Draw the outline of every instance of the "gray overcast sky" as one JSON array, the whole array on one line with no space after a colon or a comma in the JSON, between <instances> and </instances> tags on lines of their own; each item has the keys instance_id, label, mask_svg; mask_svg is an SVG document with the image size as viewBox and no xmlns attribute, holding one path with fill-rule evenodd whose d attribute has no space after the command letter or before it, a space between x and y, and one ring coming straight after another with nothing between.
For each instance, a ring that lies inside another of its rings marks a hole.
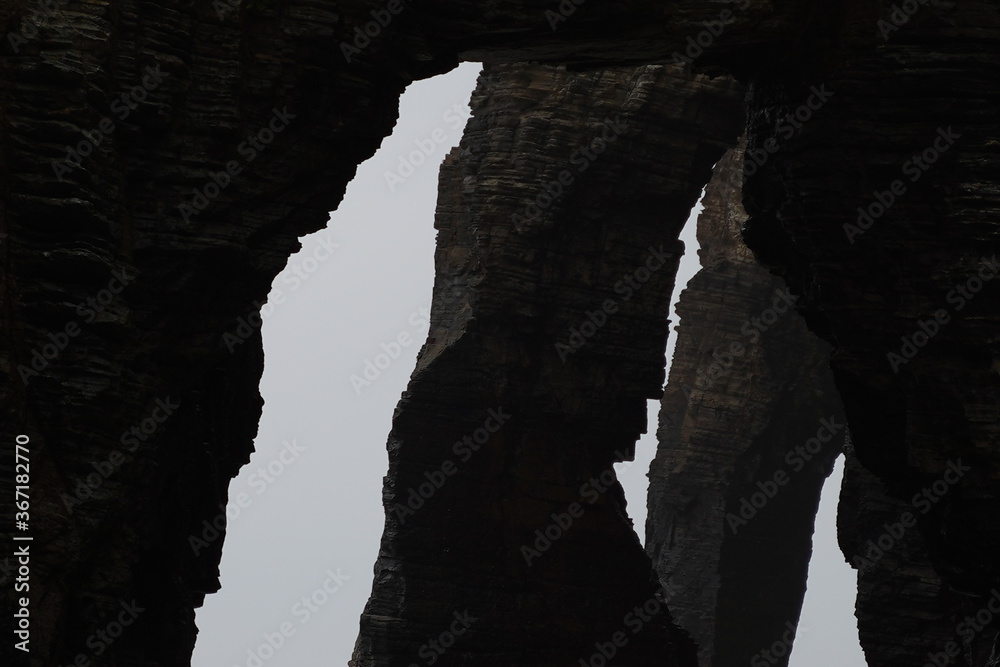
<instances>
[{"instance_id":1,"label":"gray overcast sky","mask_svg":"<svg viewBox=\"0 0 1000 667\"><path fill-rule=\"evenodd\" d=\"M221 568L222 591L208 597L196 616L200 632L192 664L196 667L326 667L348 663L358 631L358 620L371 589L372 572L384 522L380 488L388 465L385 444L395 406L406 385L426 333L432 285L435 232L433 225L438 167L446 152L460 140L479 66L467 63L449 74L411 85L401 100L400 122L375 156L362 165L328 228L303 239L303 248L275 280L263 328L265 368L260 390L266 401L253 457L230 486L229 525ZM854 574L839 555L833 535L839 476L828 484L818 522L820 533L800 632L791 667L826 665L863 667L853 616ZM639 442L635 464L618 467L635 525L641 530L645 520L646 472L655 451L655 434L647 433ZM351 375L364 376L365 367L403 332L413 341L368 386L351 382ZM693 223L683 235L688 250L679 276L677 293L698 268ZM399 170L419 145L432 149L423 164ZM657 403L650 402L650 431L655 431ZM673 333L668 344L668 360L673 349Z\"/></svg>"}]
</instances>

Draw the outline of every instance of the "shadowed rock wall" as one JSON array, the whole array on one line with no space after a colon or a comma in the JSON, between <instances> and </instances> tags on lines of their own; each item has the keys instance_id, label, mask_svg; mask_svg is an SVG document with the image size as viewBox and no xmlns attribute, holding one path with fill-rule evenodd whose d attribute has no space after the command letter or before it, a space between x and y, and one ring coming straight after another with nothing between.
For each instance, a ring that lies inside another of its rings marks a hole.
<instances>
[{"instance_id":1,"label":"shadowed rock wall","mask_svg":"<svg viewBox=\"0 0 1000 667\"><path fill-rule=\"evenodd\" d=\"M193 549L189 536L204 534L204 522L223 527L228 483L249 456L262 402L256 389L263 368L259 325L240 328L240 318L253 320L288 256L299 248L297 237L322 228L361 161L371 155L394 124L399 94L412 78L446 69L387 56L347 64L331 31L353 21L350 9L305 2L266 17L248 11L218 15L208 3L167 3L125 0L120 2L0 3L0 197L0 298L3 307L0 395L4 465L12 460L15 435L28 435L31 455L32 665L62 665L95 655L86 639L133 603L143 610L103 658L122 664L187 665L195 639L194 612L206 593L217 590L222 538ZM14 479L5 469L0 484L6 513ZM4 569L2 596L13 596L9 569ZM5 640L2 656L22 659Z\"/></svg>"},{"instance_id":2,"label":"shadowed rock wall","mask_svg":"<svg viewBox=\"0 0 1000 667\"><path fill-rule=\"evenodd\" d=\"M358 37L383 5L276 0L228 11L190 0L39 3L21 0L0 5L0 260L4 347L0 350L4 461L19 433L31 438L36 658L42 664L73 661L90 632L131 599L146 610L110 658L122 664L186 664L194 638L193 609L217 584L220 539L196 555L187 538L218 517L229 480L246 460L259 411L260 340L254 328L235 345L222 338L255 312L300 235L321 228L355 170L393 125L399 92L412 80L445 71L461 57L621 66L689 56L715 71L730 71L748 86L746 137L755 166L744 187L747 244L787 283L811 329L833 346L832 369L851 427L857 461L882 482L886 497L903 503L943 476L959 457L970 468L916 524L909 559L930 566L946 591L981 609L999 583L997 407L1000 396L997 330L997 125L1000 7L987 0L897 6L895 2L637 2L559 7L547 2L437 2L402 8L366 42ZM598 438L582 426L608 406L592 397L625 386L629 397L652 395L652 378L633 385L608 370L594 385L539 375L532 391L560 386L567 394L544 399L540 410L566 421L556 441ZM546 451L566 476L610 464L614 450L641 426L638 407L624 411L619 429L581 458L570 445ZM908 597L890 595L900 581L919 587L926 568L880 583L880 574L862 575L861 619L911 613ZM716 156L709 150L693 159L688 152L663 152L642 167L699 188ZM863 633L871 665L891 664L900 647L924 642L904 623L893 635ZM84 499L76 481L126 453L135 457ZM574 301L562 293L553 311L590 309L596 283L585 273ZM631 369L646 368L662 333L647 322ZM681 113L697 138L703 114L716 113L717 103L694 101ZM989 631L970 639L973 665L988 664ZM590 242L593 257L609 253L619 239L614 230ZM530 280L563 281L568 264L551 274L538 269ZM484 407L482 387L455 411ZM488 370L495 349L468 355ZM0 494L11 499L13 476L4 471ZM443 419L465 423L472 412L449 411ZM663 317L659 300L637 319ZM522 78L529 100L543 82ZM650 193L670 198L676 194L649 181ZM946 599L934 614L954 613Z\"/></svg>"},{"instance_id":3,"label":"shadowed rock wall","mask_svg":"<svg viewBox=\"0 0 1000 667\"><path fill-rule=\"evenodd\" d=\"M859 602L863 645L870 665L925 664L930 647L919 623L901 622L890 630L884 619L952 614L951 595L966 596L970 607L983 608L1000 581L998 506L1000 459L997 455L1000 351L997 338L998 206L991 164L996 164L999 61L988 41L1000 25L1000 8L994 3L962 2L924 5L904 24L889 6L845 4L837 45L821 52L807 46L749 86L748 149L767 152L769 140L779 146L747 180L744 199L750 216L744 232L749 246L801 296L798 306L812 329L835 346L830 363L844 405L858 462L880 479L891 504L910 504L915 493L943 478L958 458L969 468L927 512L915 515L910 554L902 557L916 566L862 575ZM988 664L990 633L978 633L968 654L971 666ZM939 602L928 588L928 564L943 585ZM962 53L975 54L976 67L964 69ZM873 516L881 514L879 492L873 492ZM830 34L806 35L803 44L816 43ZM860 544L869 538L867 522L861 522ZM790 113L803 120L799 129L785 119ZM963 664L961 657L949 656L950 664Z\"/></svg>"},{"instance_id":4,"label":"shadowed rock wall","mask_svg":"<svg viewBox=\"0 0 1000 667\"><path fill-rule=\"evenodd\" d=\"M390 467L384 491L387 519L372 595L363 617L352 666L408 665L417 657L420 646L450 627L455 611L478 619L439 660L446 665L570 665L613 648L615 665L694 665L690 639L672 627L667 607L629 519L612 464L632 458L636 439L646 426L646 400L658 395L663 380L666 315L682 245L676 238L716 160L736 138L741 121L740 88L729 79L693 78L659 66L576 73L545 66L487 66L472 99L472 114L464 138L442 167L436 225L439 230L434 298L429 336L395 417L389 440ZM683 169L659 169L664 153Z\"/></svg>"},{"instance_id":5,"label":"shadowed rock wall","mask_svg":"<svg viewBox=\"0 0 1000 667\"><path fill-rule=\"evenodd\" d=\"M982 597L949 587L931 561L929 546L933 546L916 527L918 519L936 512L937 506L951 493L969 470L964 460L954 459L939 479L932 480L905 500L891 496L883 483L859 463L850 439L846 447L847 462L838 511L838 532L841 549L858 574L857 610L859 634L869 664L894 666L936 664L995 665L1000 657L995 619L1000 612L1000 589L993 589ZM914 638L901 643L898 637Z\"/></svg>"},{"instance_id":6,"label":"shadowed rock wall","mask_svg":"<svg viewBox=\"0 0 1000 667\"><path fill-rule=\"evenodd\" d=\"M657 453L651 466L646 546L661 578L675 617L699 645L700 665L786 664L804 595L814 518L822 486L840 452L845 430L843 411L828 367L829 347L810 332L794 309L795 299L784 282L761 267L738 233L746 215L739 201L743 174L743 145L725 154L706 190L697 224L702 268L689 282L677 305L680 323L670 378L662 398Z\"/></svg>"}]
</instances>

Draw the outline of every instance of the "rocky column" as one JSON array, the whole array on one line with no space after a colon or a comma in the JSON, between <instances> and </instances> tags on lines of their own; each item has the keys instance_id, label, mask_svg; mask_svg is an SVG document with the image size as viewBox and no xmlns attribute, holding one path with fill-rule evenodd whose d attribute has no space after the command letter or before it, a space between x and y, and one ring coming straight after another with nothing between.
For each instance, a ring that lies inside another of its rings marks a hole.
<instances>
[{"instance_id":1,"label":"rocky column","mask_svg":"<svg viewBox=\"0 0 1000 667\"><path fill-rule=\"evenodd\" d=\"M651 466L646 543L679 623L698 642L701 667L752 664L755 658L770 664L786 665L804 594L814 519L821 489L841 449L845 431L842 408L828 366L829 346L808 330L794 307L797 299L784 282L761 266L738 234L746 218L741 202L743 146L721 159L706 192L697 224L702 267L680 295L678 339L660 414L657 454Z\"/></svg>"},{"instance_id":2,"label":"rocky column","mask_svg":"<svg viewBox=\"0 0 1000 667\"><path fill-rule=\"evenodd\" d=\"M504 666L517 665L694 665L693 648L685 634L674 628L654 573L629 520L613 464L632 459L635 440L645 427L646 399L658 396L663 378L667 315L681 245L676 238L715 162L737 136L742 119L740 90L731 80L695 78L658 66L572 74L561 68L526 66L487 67L472 98L472 115L462 142L442 167L436 225L439 231L431 328L406 393L398 406L388 443L390 466L383 493L387 519L371 598L364 613L352 665L362 667L409 665L430 654L446 665Z\"/></svg>"}]
</instances>

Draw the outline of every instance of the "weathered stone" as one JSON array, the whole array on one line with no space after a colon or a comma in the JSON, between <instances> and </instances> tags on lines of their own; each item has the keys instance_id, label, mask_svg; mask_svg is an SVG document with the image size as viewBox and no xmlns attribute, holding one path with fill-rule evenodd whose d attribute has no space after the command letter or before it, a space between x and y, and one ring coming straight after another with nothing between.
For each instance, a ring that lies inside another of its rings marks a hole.
<instances>
[{"instance_id":1,"label":"weathered stone","mask_svg":"<svg viewBox=\"0 0 1000 667\"><path fill-rule=\"evenodd\" d=\"M664 585L673 614L699 645L699 663L704 667L712 665L786 664L805 589L814 519L822 486L841 448L845 430L843 411L828 367L829 347L809 331L794 308L796 299L782 280L761 267L738 233L747 216L739 202L743 171L743 145L721 159L706 190L697 224L702 268L689 282L677 305L680 324L669 380L661 404L658 453L651 466L646 545Z\"/></svg>"},{"instance_id":2,"label":"weathered stone","mask_svg":"<svg viewBox=\"0 0 1000 667\"><path fill-rule=\"evenodd\" d=\"M108 656L120 664L186 664L194 638L193 609L216 586L221 536L197 550L187 540L218 520L229 480L247 458L261 403L254 386L262 368L259 331L247 324L302 234L321 228L361 160L372 154L395 120L399 92L413 80L448 70L461 58L621 67L694 58L698 66L734 75L747 86L747 155L759 156L745 182L746 242L763 263L785 279L811 329L833 346L831 365L852 431L858 461L884 485L884 496L904 503L960 458L972 469L918 523L905 562L929 565L946 593L920 597L936 620L955 613L954 595L980 605L1000 583L998 408L1000 397L994 257L998 247L996 179L996 48L1000 7L989 0L942 3L697 2L559 3L535 1L419 3L386 16L390 4L276 0L226 10L212 3L15 1L0 5L0 166L4 175L0 218L4 348L0 352L4 448L21 432L31 437L36 581L35 656L43 665L74 660L90 633L131 598L146 610ZM591 348L628 361L604 373L585 347L554 372L538 366L521 341L469 351L458 379L507 377L500 389L536 397L553 445L530 440L564 476L610 464L615 448L642 427L638 402L656 381L652 350L662 342L666 274L658 296L634 314L636 330L602 328L615 339ZM522 295L534 285L579 286L547 307L547 327L592 302L620 247L641 246L616 228L603 237L569 236L551 247L532 234L562 233L559 227L527 230L521 262L554 262L561 274L491 272L471 264L469 295L498 281L514 300L472 301L462 317L434 331L415 384L483 322L501 322L511 310L530 320ZM662 151L633 172L628 164L646 141L634 138L607 181L591 184L559 212L592 225L608 213L594 203L645 181L651 201L677 192L651 182L656 172L686 186L705 182L715 151ZM898 581L919 588L928 569L863 575L859 617L906 616L910 598L886 599ZM862 628L870 664L888 665L923 641L912 624L900 623L891 633ZM728 104L692 90L672 98L692 137L719 127ZM573 102L574 92L537 89L557 82L524 77L502 106L565 96L568 109L600 108ZM440 410L443 437L473 418L463 410L482 407L482 387ZM180 406L131 452L122 439L168 398ZM78 505L63 499L115 454L127 458ZM967 652L975 667L996 661L982 632ZM594 129L567 124L552 158ZM438 261L443 274L464 271L465 251L445 251L456 263ZM490 244L497 221L475 223L474 242ZM274 121L267 148L239 147ZM679 196L665 212L668 220L680 220L688 200ZM590 272L577 277L576 256L596 258ZM538 167L523 153L514 171L532 175ZM638 200L619 214L642 215L649 202ZM488 183L499 208L508 186ZM600 437L583 457L572 444ZM12 498L11 477L2 477L0 495ZM601 526L624 540L619 522ZM404 429L400 448L417 446ZM540 141L511 136L524 149ZM104 296L99 313L86 302ZM495 127L497 143L511 127ZM456 236L456 249L475 245Z\"/></svg>"},{"instance_id":3,"label":"weathered stone","mask_svg":"<svg viewBox=\"0 0 1000 667\"><path fill-rule=\"evenodd\" d=\"M956 471L937 480L927 479L924 488L905 500L892 496L879 479L861 465L849 440L846 448L847 462L838 511L838 535L843 554L858 572L857 612L859 635L869 664L894 666L936 664L994 665L997 659L997 628L992 624L1000 612L1000 588L982 594L972 594L949 587L932 563L932 545L916 526L918 521L934 515L941 498L956 490L950 482L946 489L939 483L957 480ZM959 471L964 464L954 466Z\"/></svg>"},{"instance_id":4,"label":"weathered stone","mask_svg":"<svg viewBox=\"0 0 1000 667\"><path fill-rule=\"evenodd\" d=\"M740 131L740 88L730 80L693 77L658 66L575 74L544 65L487 67L472 98L472 115L462 142L442 167L436 226L439 230L435 289L429 337L397 412L389 439L390 468L384 493L387 518L372 597L365 611L352 665L359 667L412 663L422 645L448 628L454 612L469 612L479 620L440 660L446 665L575 665L614 652L613 664L695 664L687 635L671 627L669 613L628 517L612 464L632 458L635 440L645 428L646 399L658 396L663 379L667 311L682 245L676 238L713 164ZM684 169L659 170L665 153ZM450 462L456 471L445 479L441 472Z\"/></svg>"}]
</instances>

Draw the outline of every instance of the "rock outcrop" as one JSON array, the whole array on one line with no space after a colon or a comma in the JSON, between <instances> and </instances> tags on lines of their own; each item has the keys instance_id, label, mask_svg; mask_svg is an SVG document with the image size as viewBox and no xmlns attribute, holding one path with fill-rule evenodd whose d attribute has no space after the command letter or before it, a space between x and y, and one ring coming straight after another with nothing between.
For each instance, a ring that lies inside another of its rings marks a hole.
<instances>
[{"instance_id":1,"label":"rock outcrop","mask_svg":"<svg viewBox=\"0 0 1000 667\"><path fill-rule=\"evenodd\" d=\"M985 3L925 4L904 23L890 7L854 8L839 25L840 45L831 51L789 63L749 86L748 148L764 162L747 181L744 201L750 214L744 234L749 246L801 296L798 307L812 330L835 346L830 361L859 463L881 481L891 502L909 504L923 489L949 477L952 482L927 513L916 513L914 531L898 556L916 567L862 574L858 613L869 665L926 664L929 653L942 651L935 638L922 635L920 623L900 622L888 633L882 619L920 616L931 598L926 563L942 581L942 601L956 594L967 599L966 609L984 609L1000 581L1000 526L996 521L1000 468L997 445L1000 392L997 304L998 199L991 193L996 177L987 165L996 157L998 60L990 56L970 72L961 67L959 51L988 49L983 42L1000 27L1000 7ZM978 633L966 655L971 666L991 664L980 642L992 642L989 633ZM959 458L968 469L959 479L950 471ZM952 612L950 601L930 611L931 617ZM957 621L948 630L961 646ZM850 541L879 537L866 531ZM953 664L962 664L962 657L945 656ZM797 92L790 78L802 81Z\"/></svg>"},{"instance_id":2,"label":"rock outcrop","mask_svg":"<svg viewBox=\"0 0 1000 667\"><path fill-rule=\"evenodd\" d=\"M0 157L3 179L0 213L4 345L1 353L4 462L12 460L16 434L27 435L31 454L32 665L54 665L95 658L93 636L131 603L144 610L103 655L122 664L187 665L195 641L194 608L217 587L222 542L205 525L224 533L228 483L249 456L262 402L256 388L263 368L258 313L276 275L299 245L297 237L322 228L360 162L372 154L395 122L398 96L416 73L424 77L446 67L345 61L330 30L351 17L327 3L307 3L266 17L252 11L217 13L209 3L166 4L146 1L37 3L32 1L0 5L0 25L5 27L0 64ZM5 471L0 483L6 510L14 477ZM8 569L2 595L13 595Z\"/></svg>"},{"instance_id":3,"label":"rock outcrop","mask_svg":"<svg viewBox=\"0 0 1000 667\"><path fill-rule=\"evenodd\" d=\"M662 387L668 311L681 244L677 237L714 163L735 140L741 126L741 90L732 80L690 76L658 65L579 74L547 66L489 66L479 80L465 137L442 167L436 225L439 229L435 289L429 337L397 412L389 438L390 467L384 492L387 520L372 596L364 615L352 666L403 665L416 660L420 646L448 629L456 613L478 619L439 660L445 665L575 665L611 651L614 664L693 665L693 648L685 633L671 627L669 612L627 514L612 464L632 458L636 439L646 426L646 399L657 397ZM684 169L659 169L664 153Z\"/></svg>"},{"instance_id":4,"label":"rock outcrop","mask_svg":"<svg viewBox=\"0 0 1000 667\"><path fill-rule=\"evenodd\" d=\"M475 651L525 637L526 623L503 615L530 593L563 610L580 598L586 557L619 579L586 584L616 604L656 590L656 576L632 539L615 486L510 589L490 578L559 504L577 493L579 476L599 474L629 450L643 424L641 402L657 394L672 274L666 264L563 363L540 352L604 303L608 281L638 269L650 244L676 254L673 238L715 161L735 135L730 79L673 78L676 88L657 99L663 62L692 61L699 71L734 76L746 89L745 242L763 264L784 280L809 328L832 347L830 365L853 441L840 540L850 560L871 559L865 541L929 486L936 499L885 557L861 573L858 613L869 664L880 667L921 661L927 627L946 658L980 666L996 663L995 619L969 636L956 618L988 607L1000 583L1000 511L998 287L997 95L1000 6L989 0L953 2L639 2L600 4L539 1L387 3L302 0L192 2L17 0L0 5L0 259L4 346L0 352L3 465L21 435L31 452L32 659L45 666L88 657L87 638L130 603L144 610L104 657L121 665L186 665L194 640L193 608L216 587L222 536L192 543L210 527L223 534L227 483L248 456L259 413L260 337L253 318L300 235L322 227L361 160L372 154L394 123L399 93L411 82L474 58L492 63L475 103L493 112L473 120L459 156L445 166L440 226L451 242L438 252L439 295L456 286L464 300L437 306L437 320L391 434L387 533L356 659L365 664L402 663L428 609L440 618L433 594L456 571L492 595L493 630L469 629ZM504 545L487 563L421 552L428 534L393 525L392 505L411 484L501 407L513 415L468 470L489 483L486 503L456 475L423 510L442 517L501 515L474 551ZM577 146L624 109L634 109L643 134L623 133L559 201L516 230L510 216L532 203L528 182L547 187ZM568 638L545 647L560 659L599 637L619 611L603 600L560 619ZM665 615L620 658L638 664L684 648ZM779 435L741 431L726 456L797 437L804 424L772 422ZM726 474L735 491L769 469L762 449L761 462L737 460ZM691 630L719 652L723 636L700 619ZM690 434L668 420L663 442L674 448ZM797 592L790 587L761 620L794 606ZM786 377L791 359L764 360L770 377ZM0 495L14 498L14 471L4 467ZM669 585L689 576L657 562ZM1 595L14 601L8 557ZM704 315L732 324L733 312L721 307ZM559 63L592 71L557 75ZM710 584L704 604L725 598ZM531 59L547 67L502 65ZM814 497L819 473L801 498Z\"/></svg>"},{"instance_id":5,"label":"rock outcrop","mask_svg":"<svg viewBox=\"0 0 1000 667\"><path fill-rule=\"evenodd\" d=\"M857 612L859 635L868 663L874 665L906 665L941 664L994 665L1000 657L997 628L993 622L1000 610L1000 589L994 589L984 596L971 595L948 584L932 562L933 542L916 527L917 521L938 511L936 507L964 475L966 464L957 459L939 480L934 480L905 500L892 495L881 481L859 463L853 446L848 439L845 474L838 511L838 532L842 551L858 572ZM914 638L904 643L899 637Z\"/></svg>"},{"instance_id":6,"label":"rock outcrop","mask_svg":"<svg viewBox=\"0 0 1000 667\"><path fill-rule=\"evenodd\" d=\"M699 665L787 664L804 595L814 518L822 486L841 450L845 431L843 411L829 368L829 346L808 331L784 282L760 266L738 233L747 217L739 200L744 171L742 145L721 159L706 190L697 224L702 267L681 294L677 308L680 323L670 376L662 401L657 454L651 466L646 545L664 585L673 615L699 644Z\"/></svg>"}]
</instances>

